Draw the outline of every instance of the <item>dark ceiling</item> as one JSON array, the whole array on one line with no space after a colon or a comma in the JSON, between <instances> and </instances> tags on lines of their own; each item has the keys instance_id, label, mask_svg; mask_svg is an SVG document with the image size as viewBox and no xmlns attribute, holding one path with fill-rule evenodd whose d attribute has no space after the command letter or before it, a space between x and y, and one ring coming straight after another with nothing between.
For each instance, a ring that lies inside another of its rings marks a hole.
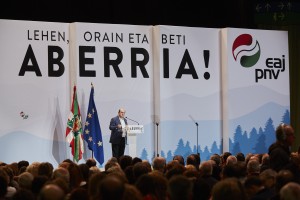
<instances>
[{"instance_id":1,"label":"dark ceiling","mask_svg":"<svg viewBox=\"0 0 300 200\"><path fill-rule=\"evenodd\" d=\"M0 18L5 19L27 20L38 21L67 22L67 23L74 22L109 23L116 24L152 25L165 25L186 26L199 27L222 28L226 27L247 28L255 28L253 17L255 0L230 0L224 1L220 0L200 1L189 1L153 0L149 1L133 0L118 1L114 0L107 1L95 0L87 0L83 1L77 0L53 0L49 1L39 0L29 0L25 1L13 0L6 2L6 6L1 9Z\"/></svg>"}]
</instances>

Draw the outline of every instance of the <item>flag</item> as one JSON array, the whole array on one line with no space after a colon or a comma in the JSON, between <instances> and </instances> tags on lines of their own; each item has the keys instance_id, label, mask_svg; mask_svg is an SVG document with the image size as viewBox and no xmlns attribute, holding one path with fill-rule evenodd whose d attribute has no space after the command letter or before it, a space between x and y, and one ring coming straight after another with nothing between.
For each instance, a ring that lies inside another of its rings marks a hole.
<instances>
[{"instance_id":1,"label":"flag","mask_svg":"<svg viewBox=\"0 0 300 200\"><path fill-rule=\"evenodd\" d=\"M97 111L94 100L94 89L93 84L91 87L89 103L86 120L84 128L84 138L87 143L88 143L88 147L93 153L96 160L102 165L104 162L104 156L103 145L102 134L100 125L98 117Z\"/></svg>"},{"instance_id":2,"label":"flag","mask_svg":"<svg viewBox=\"0 0 300 200\"><path fill-rule=\"evenodd\" d=\"M70 145L72 149L73 160L77 162L82 158L82 155L84 151L83 146L82 127L81 117L80 110L77 99L76 86L74 86L73 93L73 99L71 109L68 119L66 131L66 140Z\"/></svg>"}]
</instances>

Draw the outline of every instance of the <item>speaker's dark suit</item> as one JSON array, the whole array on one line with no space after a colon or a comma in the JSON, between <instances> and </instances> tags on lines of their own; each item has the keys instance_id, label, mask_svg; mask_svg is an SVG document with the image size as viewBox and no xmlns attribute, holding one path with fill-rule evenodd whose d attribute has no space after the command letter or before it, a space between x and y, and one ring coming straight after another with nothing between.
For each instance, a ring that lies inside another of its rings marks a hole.
<instances>
[{"instance_id":1,"label":"speaker's dark suit","mask_svg":"<svg viewBox=\"0 0 300 200\"><path fill-rule=\"evenodd\" d=\"M111 131L110 141L109 141L112 145L112 156L118 158L123 155L124 155L126 137L122 137L122 129L117 126L121 124L119 117L120 116L116 116L111 119L109 128ZM124 121L127 126L127 121L124 117Z\"/></svg>"}]
</instances>

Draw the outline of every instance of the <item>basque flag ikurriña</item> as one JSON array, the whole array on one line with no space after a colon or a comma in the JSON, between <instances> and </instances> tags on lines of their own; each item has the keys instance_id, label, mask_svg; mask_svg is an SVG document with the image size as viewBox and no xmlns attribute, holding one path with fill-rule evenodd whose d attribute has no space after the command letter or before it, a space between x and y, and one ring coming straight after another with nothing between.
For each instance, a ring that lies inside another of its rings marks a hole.
<instances>
[{"instance_id":1,"label":"basque flag ikurri\u00f1a","mask_svg":"<svg viewBox=\"0 0 300 200\"><path fill-rule=\"evenodd\" d=\"M85 140L88 144L88 148L92 151L95 158L101 165L104 163L104 154L103 145L102 134L100 125L98 117L97 111L94 100L94 88L92 84L91 87L89 103L86 120L84 128L84 138Z\"/></svg>"},{"instance_id":2,"label":"basque flag ikurri\u00f1a","mask_svg":"<svg viewBox=\"0 0 300 200\"><path fill-rule=\"evenodd\" d=\"M77 98L76 86L74 86L73 93L73 99L70 113L68 119L66 131L66 140L70 145L72 149L73 160L77 162L82 158L82 155L84 151L83 147L84 147L83 139L82 134L82 124L80 110Z\"/></svg>"}]
</instances>

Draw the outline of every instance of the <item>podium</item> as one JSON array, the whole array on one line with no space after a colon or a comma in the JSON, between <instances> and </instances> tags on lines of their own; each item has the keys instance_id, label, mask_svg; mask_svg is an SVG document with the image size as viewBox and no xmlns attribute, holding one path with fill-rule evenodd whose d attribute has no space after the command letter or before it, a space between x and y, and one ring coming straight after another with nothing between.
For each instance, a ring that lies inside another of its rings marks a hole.
<instances>
[{"instance_id":1,"label":"podium","mask_svg":"<svg viewBox=\"0 0 300 200\"><path fill-rule=\"evenodd\" d=\"M127 139L129 147L129 154L132 158L137 157L137 145L136 138L138 134L140 134L144 133L144 126L142 125L128 125L127 128Z\"/></svg>"}]
</instances>

